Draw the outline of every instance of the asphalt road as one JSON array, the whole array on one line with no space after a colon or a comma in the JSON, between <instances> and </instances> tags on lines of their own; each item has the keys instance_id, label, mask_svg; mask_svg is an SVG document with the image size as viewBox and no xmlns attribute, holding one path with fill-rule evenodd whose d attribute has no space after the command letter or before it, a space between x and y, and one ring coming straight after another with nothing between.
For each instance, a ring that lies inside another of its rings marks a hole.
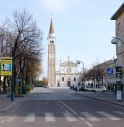
<instances>
[{"instance_id":1,"label":"asphalt road","mask_svg":"<svg viewBox=\"0 0 124 127\"><path fill-rule=\"evenodd\" d=\"M18 104L14 107L14 106L6 112L0 114L0 127L124 127L124 108L107 103L98 101L84 97L80 95L76 95L75 92L71 91L68 89L58 89L54 88L50 89L46 88L35 88L33 91Z\"/></svg>"}]
</instances>

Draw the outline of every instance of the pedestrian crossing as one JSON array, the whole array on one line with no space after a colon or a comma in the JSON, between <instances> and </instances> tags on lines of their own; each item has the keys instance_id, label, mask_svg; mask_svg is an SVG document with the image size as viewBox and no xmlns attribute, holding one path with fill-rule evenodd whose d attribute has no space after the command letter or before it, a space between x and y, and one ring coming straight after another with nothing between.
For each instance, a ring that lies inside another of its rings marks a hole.
<instances>
[{"instance_id":1,"label":"pedestrian crossing","mask_svg":"<svg viewBox=\"0 0 124 127\"><path fill-rule=\"evenodd\" d=\"M67 121L72 121L70 122L74 121L77 121L77 119L69 112L65 112L64 115Z\"/></svg>"},{"instance_id":2,"label":"pedestrian crossing","mask_svg":"<svg viewBox=\"0 0 124 127\"><path fill-rule=\"evenodd\" d=\"M29 114L25 117L24 122L34 122L35 121L35 117L36 118L34 113L31 113Z\"/></svg>"},{"instance_id":3,"label":"pedestrian crossing","mask_svg":"<svg viewBox=\"0 0 124 127\"><path fill-rule=\"evenodd\" d=\"M45 113L45 120L48 122L52 122L56 121L55 117L53 113Z\"/></svg>"},{"instance_id":4,"label":"pedestrian crossing","mask_svg":"<svg viewBox=\"0 0 124 127\"><path fill-rule=\"evenodd\" d=\"M92 115L91 113L85 112L81 112L81 114L86 118L90 120L88 121L99 121L99 117L98 119L97 117Z\"/></svg>"},{"instance_id":5,"label":"pedestrian crossing","mask_svg":"<svg viewBox=\"0 0 124 127\"><path fill-rule=\"evenodd\" d=\"M47 112L49 113L43 113L41 117L38 113L38 116L37 113L32 113L24 114L21 118L21 122L28 123L32 123L36 121L37 117L42 119L41 121L42 121L44 117L44 121L47 122L58 122L58 117L61 117L61 119L66 120L68 122L76 122L80 120L80 121L84 121L84 120L93 122L97 122L102 121L102 118L108 119L114 121L124 120L124 112L120 111L114 111L110 113L111 112L99 111L90 113L92 112L82 112L77 114L79 115L74 115L74 114L68 111L64 111L66 112L61 112L59 115L55 113ZM18 115L2 116L0 116L0 124L6 123L10 123L15 121L20 118L18 113Z\"/></svg>"},{"instance_id":6,"label":"pedestrian crossing","mask_svg":"<svg viewBox=\"0 0 124 127\"><path fill-rule=\"evenodd\" d=\"M111 120L121 120L121 119L109 113L103 111L99 111L98 113Z\"/></svg>"}]
</instances>

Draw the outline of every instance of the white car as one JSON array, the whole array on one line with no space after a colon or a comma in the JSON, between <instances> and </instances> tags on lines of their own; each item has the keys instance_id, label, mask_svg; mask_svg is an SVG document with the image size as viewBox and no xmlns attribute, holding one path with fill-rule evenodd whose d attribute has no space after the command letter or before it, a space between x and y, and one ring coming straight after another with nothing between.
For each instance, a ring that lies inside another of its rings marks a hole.
<instances>
[{"instance_id":1,"label":"white car","mask_svg":"<svg viewBox=\"0 0 124 127\"><path fill-rule=\"evenodd\" d=\"M94 89L89 86L85 86L85 88L83 88L87 91L92 91Z\"/></svg>"},{"instance_id":2,"label":"white car","mask_svg":"<svg viewBox=\"0 0 124 127\"><path fill-rule=\"evenodd\" d=\"M105 92L106 90L105 86L99 86L92 89L96 92L101 92L101 91Z\"/></svg>"}]
</instances>

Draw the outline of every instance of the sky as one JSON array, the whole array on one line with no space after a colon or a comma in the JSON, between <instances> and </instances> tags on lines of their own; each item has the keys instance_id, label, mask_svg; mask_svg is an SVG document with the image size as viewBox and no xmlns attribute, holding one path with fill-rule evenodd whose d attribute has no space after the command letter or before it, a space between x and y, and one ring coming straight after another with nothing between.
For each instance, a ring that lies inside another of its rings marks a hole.
<instances>
[{"instance_id":1,"label":"sky","mask_svg":"<svg viewBox=\"0 0 124 127\"><path fill-rule=\"evenodd\" d=\"M67 61L69 55L69 59L74 62L78 60L82 61L84 64L84 68L90 69L93 65L93 64L100 63L109 60L114 58L112 57L116 57L116 52L115 45L112 45L111 42L112 36L115 36L115 21L110 20L111 17L124 1L124 0L0 0L0 19L2 20L8 17L8 18L12 17L13 12L18 11L23 11L23 9L26 9L29 13L33 15L33 19L35 20L43 33L43 38L42 42L43 50L43 60L42 64L43 68L43 73L40 77L40 78L48 76L47 75L47 64L48 60L47 58L48 54L47 48L48 50L48 40L47 40L50 24L51 15L52 15L54 28L55 29L56 39L56 70L58 70L59 69L60 59L62 63L63 62Z\"/></svg>"}]
</instances>

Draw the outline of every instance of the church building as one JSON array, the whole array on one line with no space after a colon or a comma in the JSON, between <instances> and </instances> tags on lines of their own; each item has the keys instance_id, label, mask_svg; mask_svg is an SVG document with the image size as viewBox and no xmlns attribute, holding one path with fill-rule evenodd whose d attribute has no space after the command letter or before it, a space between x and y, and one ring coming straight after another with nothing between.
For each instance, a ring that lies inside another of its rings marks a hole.
<instances>
[{"instance_id":1,"label":"church building","mask_svg":"<svg viewBox=\"0 0 124 127\"><path fill-rule=\"evenodd\" d=\"M56 43L55 45L56 38L54 30L53 22L52 21L52 17L51 19L49 32L48 39L48 75L47 73L48 79L48 86L51 87L68 87L72 85L78 84L80 82L81 76L81 72L80 74L77 70L77 64L68 59L68 60L62 63L60 63L60 66L59 71L56 71Z\"/></svg>"}]
</instances>

